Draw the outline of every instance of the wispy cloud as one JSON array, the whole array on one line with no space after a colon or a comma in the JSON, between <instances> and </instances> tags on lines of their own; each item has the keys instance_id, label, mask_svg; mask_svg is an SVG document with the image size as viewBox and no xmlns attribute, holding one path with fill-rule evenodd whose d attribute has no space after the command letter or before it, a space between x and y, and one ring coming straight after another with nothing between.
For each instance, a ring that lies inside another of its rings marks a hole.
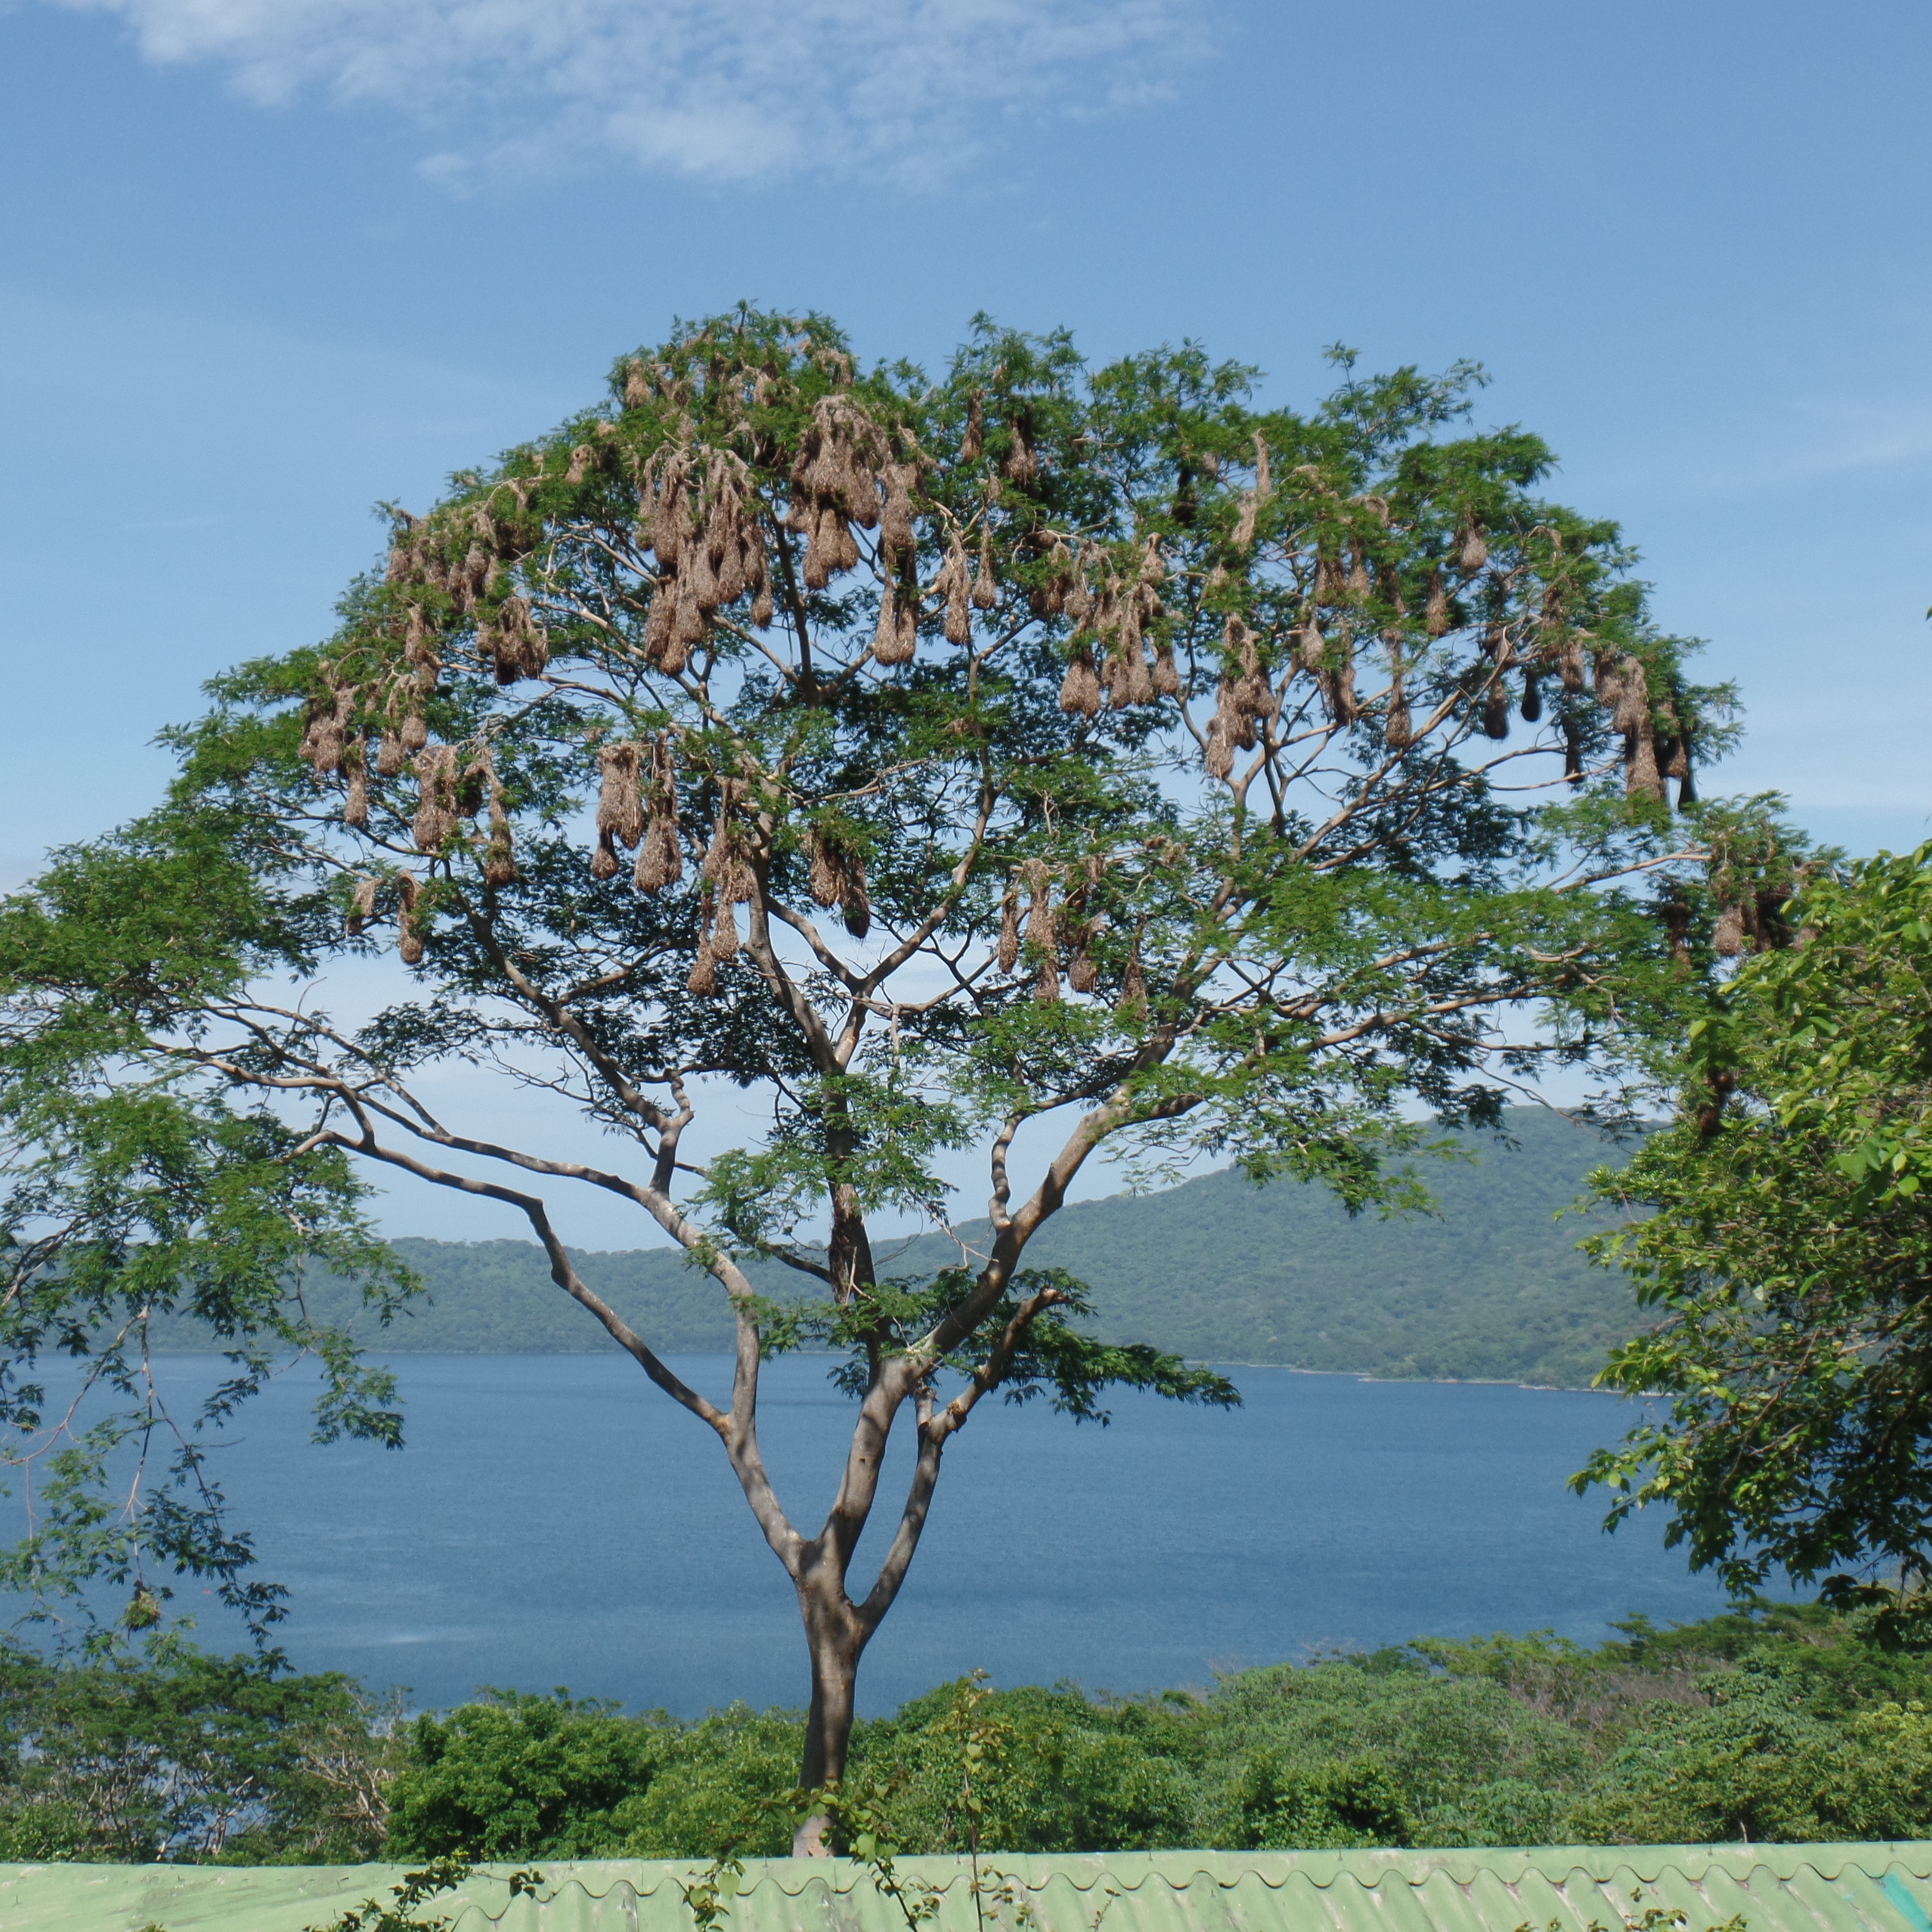
<instances>
[{"instance_id":1,"label":"wispy cloud","mask_svg":"<svg viewBox=\"0 0 1932 1932\"><path fill-rule=\"evenodd\" d=\"M1922 394L1904 394L1885 399L1795 397L1762 413L1755 428L1762 440L1718 464L1687 467L1684 478L1701 494L1742 496L1881 474L1924 465L1932 456L1932 410Z\"/></svg>"},{"instance_id":2,"label":"wispy cloud","mask_svg":"<svg viewBox=\"0 0 1932 1932\"><path fill-rule=\"evenodd\" d=\"M463 130L464 137L427 164L444 177L515 166L548 167L614 152L648 169L716 182L755 181L800 172L939 178L992 140L1002 122L1105 112L1162 94L1175 68L1204 52L1209 0L53 0L70 10L117 15L130 25L143 56L158 63L218 62L246 97L272 104L316 90L341 103L382 106Z\"/></svg>"}]
</instances>

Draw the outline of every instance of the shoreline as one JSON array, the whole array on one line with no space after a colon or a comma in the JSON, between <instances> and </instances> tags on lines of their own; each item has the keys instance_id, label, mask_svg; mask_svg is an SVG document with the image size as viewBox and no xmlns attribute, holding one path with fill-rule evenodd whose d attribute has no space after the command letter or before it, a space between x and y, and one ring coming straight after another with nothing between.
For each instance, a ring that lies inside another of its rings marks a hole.
<instances>
[{"instance_id":1,"label":"shoreline","mask_svg":"<svg viewBox=\"0 0 1932 1932\"><path fill-rule=\"evenodd\" d=\"M1364 1370L1308 1368L1276 1361L1204 1358L1202 1366L1222 1370L1266 1369L1290 1374L1394 1386L1514 1388L1533 1392L1594 1394L1621 1400L1619 1392L1575 1384L1535 1383L1512 1377L1390 1376ZM534 1350L479 1350L415 1349L385 1352L372 1346L367 1348L368 1358L399 1368L412 1360L499 1360L613 1359L616 1351L606 1348ZM157 1360L224 1359L218 1349L152 1349ZM668 1357L730 1359L730 1351L722 1349L667 1349L661 1352ZM789 1352L800 1360L831 1360L838 1358L830 1352L799 1350Z\"/></svg>"}]
</instances>

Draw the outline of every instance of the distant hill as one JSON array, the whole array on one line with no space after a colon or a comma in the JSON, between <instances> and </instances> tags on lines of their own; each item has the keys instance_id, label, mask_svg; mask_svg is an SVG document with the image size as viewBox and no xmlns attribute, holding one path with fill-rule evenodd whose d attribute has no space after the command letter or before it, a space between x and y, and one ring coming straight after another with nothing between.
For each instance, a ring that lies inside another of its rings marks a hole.
<instances>
[{"instance_id":1,"label":"distant hill","mask_svg":"<svg viewBox=\"0 0 1932 1932\"><path fill-rule=\"evenodd\" d=\"M1636 1331L1642 1318L1622 1277L1589 1266L1575 1247L1594 1225L1566 1214L1592 1167L1620 1165L1627 1152L1543 1109L1511 1109L1508 1148L1484 1136L1465 1142L1478 1160L1428 1161L1420 1168L1440 1214L1385 1221L1369 1214L1353 1220L1324 1190L1286 1182L1258 1187L1234 1171L1221 1171L1154 1195L1119 1196L1064 1208L1028 1245L1028 1263L1064 1268L1095 1288L1100 1332L1110 1340L1146 1342L1199 1359L1268 1364L1400 1378L1500 1380L1573 1387L1588 1384L1610 1345ZM927 1240L907 1256L915 1268L944 1265L950 1244ZM970 1246L983 1249L988 1231L983 1221L960 1231Z\"/></svg>"},{"instance_id":2,"label":"distant hill","mask_svg":"<svg viewBox=\"0 0 1932 1932\"><path fill-rule=\"evenodd\" d=\"M1029 1244L1028 1263L1066 1268L1095 1289L1097 1332L1108 1340L1148 1342L1196 1359L1274 1364L1400 1378L1498 1380L1575 1387L1588 1382L1610 1345L1636 1331L1642 1319L1622 1278L1587 1267L1574 1245L1590 1229L1575 1216L1556 1216L1575 1199L1591 1167L1622 1158L1614 1145L1540 1108L1510 1113L1511 1148L1480 1136L1467 1142L1477 1160L1426 1162L1423 1171L1440 1215L1385 1222L1369 1215L1353 1222L1323 1190L1283 1182L1258 1188L1232 1171L1214 1173L1150 1196L1119 1196L1065 1208ZM554 1287L535 1244L505 1240L462 1244L404 1238L394 1246L429 1284L429 1297L379 1337L345 1285L323 1281L310 1291L316 1312L352 1323L384 1353L586 1353L609 1346L592 1322ZM668 1248L578 1255L584 1279L664 1352L708 1352L729 1347L731 1329L712 1282ZM893 1252L886 1270L905 1275L936 1268L957 1258L952 1242L925 1237ZM804 1278L776 1267L758 1271L761 1292L795 1296ZM156 1340L164 1348L206 1347L192 1324L174 1322ZM983 1249L988 1230L983 1221L960 1229L969 1246Z\"/></svg>"},{"instance_id":3,"label":"distant hill","mask_svg":"<svg viewBox=\"0 0 1932 1932\"><path fill-rule=\"evenodd\" d=\"M543 1251L535 1244L506 1238L465 1244L400 1237L391 1246L424 1279L428 1290L383 1331L364 1308L357 1288L326 1276L307 1285L304 1298L316 1318L346 1324L380 1352L442 1354L592 1353L612 1346L596 1322L554 1285ZM639 1250L578 1252L574 1257L582 1279L663 1353L715 1352L730 1347L734 1327L715 1281L686 1264L680 1250L664 1247ZM157 1346L164 1352L198 1351L209 1346L205 1328L178 1318L157 1326ZM753 1272L761 1293L795 1298L808 1280L795 1271L773 1266Z\"/></svg>"}]
</instances>

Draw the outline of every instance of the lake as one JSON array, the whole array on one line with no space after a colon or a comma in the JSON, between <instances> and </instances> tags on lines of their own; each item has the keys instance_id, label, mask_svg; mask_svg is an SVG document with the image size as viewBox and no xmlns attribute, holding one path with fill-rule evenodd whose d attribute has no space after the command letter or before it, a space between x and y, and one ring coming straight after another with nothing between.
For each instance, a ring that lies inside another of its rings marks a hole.
<instances>
[{"instance_id":1,"label":"lake","mask_svg":"<svg viewBox=\"0 0 1932 1932\"><path fill-rule=\"evenodd\" d=\"M1003 1684L1068 1680L1117 1693L1208 1682L1214 1672L1415 1637L1549 1628L1584 1642L1600 1641L1612 1616L1690 1620L1721 1607L1722 1592L1663 1548L1658 1522L1600 1532L1601 1501L1570 1496L1563 1480L1634 1416L1608 1396L1502 1386L1376 1382L1268 1368L1235 1368L1246 1406L1229 1414L1128 1395L1114 1401L1112 1426L1075 1426L1044 1408L983 1404L950 1448L922 1550L861 1670L862 1708L874 1713L978 1666ZM790 1586L756 1529L713 1436L617 1356L407 1357L397 1362L409 1415L406 1450L309 1444L303 1388L287 1377L272 1387L215 1460L240 1520L255 1529L265 1573L290 1586L294 1609L280 1638L296 1664L407 1687L416 1706L448 1705L484 1684L575 1692L690 1714L730 1702L801 1702L807 1682ZM821 1520L842 1456L851 1406L826 1382L824 1360L792 1357L766 1370L760 1435L779 1496L802 1526ZM728 1358L676 1358L677 1372L722 1401L729 1386ZM889 1538L893 1510L880 1510L854 1574ZM896 1431L884 1495L901 1484L910 1453ZM178 1358L170 1377L208 1376L214 1364ZM206 1616L203 1640L221 1641L224 1620Z\"/></svg>"}]
</instances>

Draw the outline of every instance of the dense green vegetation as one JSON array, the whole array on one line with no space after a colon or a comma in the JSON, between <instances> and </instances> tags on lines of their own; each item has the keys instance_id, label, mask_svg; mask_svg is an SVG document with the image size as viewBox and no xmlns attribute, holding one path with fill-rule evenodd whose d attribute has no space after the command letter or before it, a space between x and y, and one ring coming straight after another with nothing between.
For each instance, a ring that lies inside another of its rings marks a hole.
<instances>
[{"instance_id":1,"label":"dense green vegetation","mask_svg":"<svg viewBox=\"0 0 1932 1932\"><path fill-rule=\"evenodd\" d=\"M1932 1564L1932 845L1906 856L1789 867L1796 892L1728 885L1733 944L1759 948L1692 1024L1680 1065L1676 1120L1618 1174L1598 1178L1600 1192L1628 1220L1598 1245L1633 1279L1646 1312L1642 1333L1616 1352L1605 1379L1624 1391L1669 1394L1667 1417L1654 1408L1620 1449L1599 1451L1586 1474L1611 1490L1616 1519L1651 1503L1670 1512L1666 1537L1740 1592L1781 1569L1840 1605L1883 1601L1873 1573L1923 1581Z\"/></svg>"},{"instance_id":2,"label":"dense green vegetation","mask_svg":"<svg viewBox=\"0 0 1932 1932\"><path fill-rule=\"evenodd\" d=\"M1066 1208L1037 1234L1029 1252L1087 1281L1096 1292L1095 1330L1103 1340L1146 1342L1200 1360L1249 1361L1399 1378L1512 1380L1571 1387L1586 1384L1613 1347L1634 1334L1640 1317L1622 1277L1589 1267L1575 1244L1594 1224L1559 1214L1582 1195L1586 1174L1624 1150L1557 1115L1528 1108L1508 1110L1506 1142L1485 1134L1461 1137L1472 1159L1423 1162L1439 1214L1351 1220L1330 1192L1283 1181L1260 1187L1229 1169L1148 1196L1122 1196ZM310 1292L319 1318L344 1323L385 1352L569 1353L609 1348L604 1331L556 1288L535 1244L504 1240L462 1244L404 1238L393 1246L430 1291L380 1332L350 1284L326 1281ZM714 1282L672 1248L577 1255L580 1276L662 1349L718 1352L731 1346L732 1318ZM881 1254L886 1272L931 1271L957 1260L952 1245L928 1238ZM206 1331L184 1316L157 1324L157 1345L170 1350L209 1347ZM772 1264L749 1270L765 1294L795 1294L797 1276ZM984 1223L962 1228L969 1246L985 1247Z\"/></svg>"},{"instance_id":3,"label":"dense green vegetation","mask_svg":"<svg viewBox=\"0 0 1932 1932\"><path fill-rule=\"evenodd\" d=\"M1664 1631L1634 1619L1595 1651L1541 1636L1443 1641L1240 1672L1202 1690L1098 1700L1070 1686L983 1692L968 1678L856 1728L850 1789L880 1813L902 1850L963 1850L968 1816L962 1774L971 1747L982 1848L1011 1850L1905 1838L1932 1833L1932 1657L1879 1648L1864 1624L1816 1606L1759 1608ZM314 1862L360 1857L709 1856L728 1846L773 1855L787 1848L800 1715L735 1707L692 1723L569 1698L496 1693L454 1711L401 1721L339 1677L279 1675L260 1663L184 1654L62 1669L10 1652L0 1676L0 1856Z\"/></svg>"},{"instance_id":4,"label":"dense green vegetation","mask_svg":"<svg viewBox=\"0 0 1932 1932\"><path fill-rule=\"evenodd\" d=\"M164 1857L217 1858L236 1862L325 1862L365 1857L384 1835L388 1784L403 1761L392 1732L395 1709L375 1703L342 1675L291 1676L259 1657L207 1658L170 1642L143 1664L123 1658L59 1666L9 1643L0 1651L0 1858L144 1861Z\"/></svg>"}]
</instances>

